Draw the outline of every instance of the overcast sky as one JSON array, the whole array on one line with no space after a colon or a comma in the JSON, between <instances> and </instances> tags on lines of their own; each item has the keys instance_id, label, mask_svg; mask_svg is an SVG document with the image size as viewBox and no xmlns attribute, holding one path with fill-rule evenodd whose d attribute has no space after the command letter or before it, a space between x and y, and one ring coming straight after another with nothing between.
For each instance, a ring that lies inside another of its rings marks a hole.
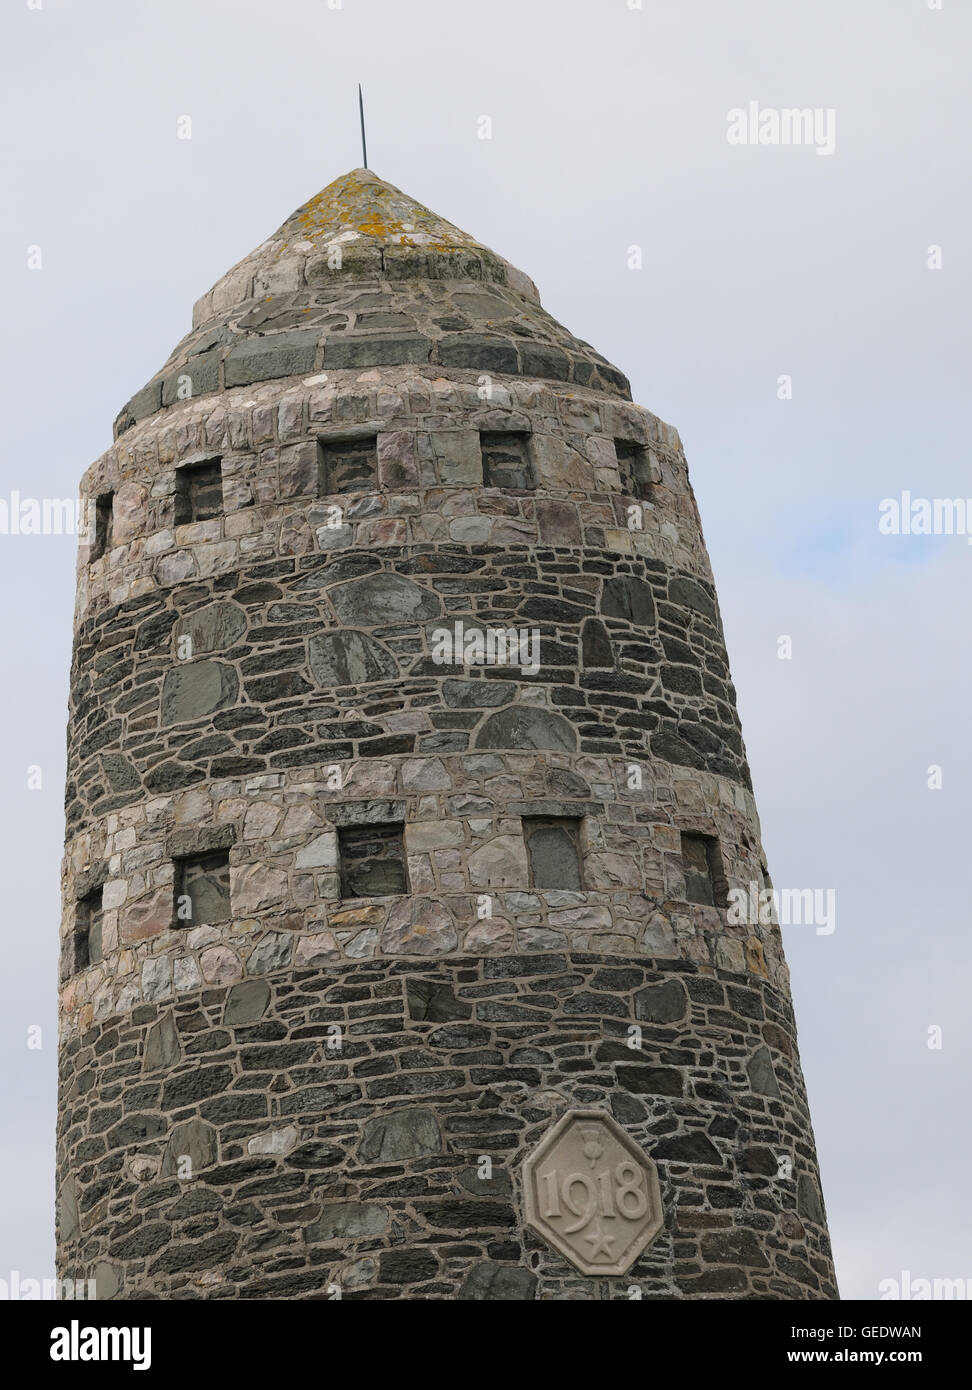
<instances>
[{"instance_id":1,"label":"overcast sky","mask_svg":"<svg viewBox=\"0 0 972 1390\"><path fill-rule=\"evenodd\" d=\"M111 444L111 420L188 330L192 301L321 187L360 162L355 83L365 84L371 168L530 273L551 313L629 374L635 399L680 429L712 556L772 877L778 886L837 890L837 930L784 929L840 1289L846 1298L876 1298L881 1279L972 1277L968 1196L970 915L963 884L969 860L969 545L965 536L881 536L877 505L885 497L969 498L970 196L968 174L970 14L957 0L702 0L341 0L54 0L9 0L0 19L2 77L3 473L0 496L74 497L82 472ZM4 663L0 816L4 853L0 1186L0 1271L41 1277L52 1269L56 966L65 728L74 581L73 539L0 535ZM834 147L730 144L730 110L833 110ZM42 789L28 790L27 766L42 768ZM42 1026L44 1047L27 1050L30 1026ZM942 767L942 789L928 789L929 766ZM792 400L777 398L782 375L792 377ZM28 247L41 247L41 269L28 269ZM777 657L782 635L792 638L792 660ZM176 138L182 116L191 117L191 140Z\"/></svg>"}]
</instances>

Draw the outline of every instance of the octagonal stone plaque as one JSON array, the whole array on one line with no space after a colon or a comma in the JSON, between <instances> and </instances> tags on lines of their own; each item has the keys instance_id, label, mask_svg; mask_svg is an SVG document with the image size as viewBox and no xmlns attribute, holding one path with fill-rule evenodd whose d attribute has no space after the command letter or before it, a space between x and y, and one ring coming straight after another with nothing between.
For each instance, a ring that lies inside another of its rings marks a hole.
<instances>
[{"instance_id":1,"label":"octagonal stone plaque","mask_svg":"<svg viewBox=\"0 0 972 1390\"><path fill-rule=\"evenodd\" d=\"M663 1216L659 1184L654 1163L606 1111L573 1109L559 1119L524 1162L522 1171L527 1224L585 1276L623 1276L662 1228Z\"/></svg>"}]
</instances>

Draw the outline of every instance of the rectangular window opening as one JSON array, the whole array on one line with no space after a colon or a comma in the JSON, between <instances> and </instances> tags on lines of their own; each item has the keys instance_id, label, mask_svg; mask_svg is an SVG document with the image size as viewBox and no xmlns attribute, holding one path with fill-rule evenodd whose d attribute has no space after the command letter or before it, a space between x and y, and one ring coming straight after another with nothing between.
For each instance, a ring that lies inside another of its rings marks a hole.
<instances>
[{"instance_id":1,"label":"rectangular window opening","mask_svg":"<svg viewBox=\"0 0 972 1390\"><path fill-rule=\"evenodd\" d=\"M231 920L229 851L221 850L182 858L175 861L175 926L189 928Z\"/></svg>"},{"instance_id":2,"label":"rectangular window opening","mask_svg":"<svg viewBox=\"0 0 972 1390\"><path fill-rule=\"evenodd\" d=\"M77 902L76 909L74 941L74 972L82 970L103 960L103 890L99 886Z\"/></svg>"},{"instance_id":3,"label":"rectangular window opening","mask_svg":"<svg viewBox=\"0 0 972 1390\"><path fill-rule=\"evenodd\" d=\"M113 547L113 508L114 492L108 492L97 497L95 501L95 533L90 557L92 561L99 559L109 550Z\"/></svg>"},{"instance_id":4,"label":"rectangular window opening","mask_svg":"<svg viewBox=\"0 0 972 1390\"><path fill-rule=\"evenodd\" d=\"M724 871L718 838L684 831L681 835L682 860L686 887L686 901L709 906L722 907L727 906L728 884Z\"/></svg>"},{"instance_id":5,"label":"rectangular window opening","mask_svg":"<svg viewBox=\"0 0 972 1390\"><path fill-rule=\"evenodd\" d=\"M530 434L525 431L514 432L480 431L480 443L483 466L483 480L485 486L516 490L534 490L536 486L535 472L529 448Z\"/></svg>"},{"instance_id":6,"label":"rectangular window opening","mask_svg":"<svg viewBox=\"0 0 972 1390\"><path fill-rule=\"evenodd\" d=\"M649 501L653 501L653 490L650 472L650 462L647 449L636 442L619 439L614 439L623 491L628 495Z\"/></svg>"},{"instance_id":7,"label":"rectangular window opening","mask_svg":"<svg viewBox=\"0 0 972 1390\"><path fill-rule=\"evenodd\" d=\"M557 817L524 817L522 823L528 861L531 888L579 891L583 889L582 861L580 834L581 822L579 818Z\"/></svg>"},{"instance_id":8,"label":"rectangular window opening","mask_svg":"<svg viewBox=\"0 0 972 1390\"><path fill-rule=\"evenodd\" d=\"M323 496L376 490L378 485L377 456L377 436L372 436L343 439L318 439L319 493Z\"/></svg>"},{"instance_id":9,"label":"rectangular window opening","mask_svg":"<svg viewBox=\"0 0 972 1390\"><path fill-rule=\"evenodd\" d=\"M176 480L175 525L184 525L216 518L222 514L223 506L221 460L217 458L176 469Z\"/></svg>"},{"instance_id":10,"label":"rectangular window opening","mask_svg":"<svg viewBox=\"0 0 972 1390\"><path fill-rule=\"evenodd\" d=\"M338 832L341 890L342 898L366 898L409 893L409 888L402 823L392 824L339 827Z\"/></svg>"}]
</instances>

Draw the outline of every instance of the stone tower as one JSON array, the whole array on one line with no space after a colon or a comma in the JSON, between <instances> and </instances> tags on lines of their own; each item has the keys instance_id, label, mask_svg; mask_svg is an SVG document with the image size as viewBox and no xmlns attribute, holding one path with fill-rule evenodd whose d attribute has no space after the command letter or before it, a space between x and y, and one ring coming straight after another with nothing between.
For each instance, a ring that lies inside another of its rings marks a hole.
<instances>
[{"instance_id":1,"label":"stone tower","mask_svg":"<svg viewBox=\"0 0 972 1390\"><path fill-rule=\"evenodd\" d=\"M191 332L115 421L115 442L83 479L93 521L80 553L71 691L62 928L58 1232L61 1277L96 1278L100 1297L541 1299L647 1297L837 1297L779 929L726 912L729 892L768 882L710 568L678 433L632 402L625 376L549 317L525 274L371 173L358 169L327 187L197 302Z\"/></svg>"}]
</instances>

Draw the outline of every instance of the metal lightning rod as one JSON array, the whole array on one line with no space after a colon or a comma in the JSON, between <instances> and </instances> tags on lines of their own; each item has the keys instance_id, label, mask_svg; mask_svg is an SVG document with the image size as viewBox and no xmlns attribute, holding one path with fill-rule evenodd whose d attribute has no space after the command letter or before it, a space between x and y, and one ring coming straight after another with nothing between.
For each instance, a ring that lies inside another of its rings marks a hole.
<instances>
[{"instance_id":1,"label":"metal lightning rod","mask_svg":"<svg viewBox=\"0 0 972 1390\"><path fill-rule=\"evenodd\" d=\"M368 169L366 139L362 89L360 83L358 84L359 100L359 108L363 157L363 168Z\"/></svg>"}]
</instances>

